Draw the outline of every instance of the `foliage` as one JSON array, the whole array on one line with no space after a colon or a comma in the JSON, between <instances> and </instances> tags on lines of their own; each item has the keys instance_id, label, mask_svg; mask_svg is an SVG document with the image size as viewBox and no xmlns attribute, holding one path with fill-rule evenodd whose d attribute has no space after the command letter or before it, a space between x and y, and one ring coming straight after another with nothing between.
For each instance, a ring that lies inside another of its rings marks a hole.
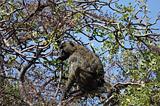
<instances>
[{"instance_id":1,"label":"foliage","mask_svg":"<svg viewBox=\"0 0 160 106\"><path fill-rule=\"evenodd\" d=\"M48 0L1 0L0 3L0 87L0 105L4 106L8 105L9 106L14 104L21 105L45 105L47 106L56 105L60 103L61 98L68 75L67 67L67 63L62 64L57 58L59 54L59 45L61 42L70 40L78 43L90 49L99 55L104 65L104 68L106 72L105 80L111 83L116 91L109 97L107 97L106 89L99 93L93 93L79 97L69 97L72 99L67 102L68 105L94 105L103 104L129 106L129 105L142 106L144 105L149 106L153 105L158 106L160 105L160 39L159 29L157 27L159 20L159 15L154 19L150 18L146 0L136 0L132 1L122 0Z\"/></svg>"}]
</instances>

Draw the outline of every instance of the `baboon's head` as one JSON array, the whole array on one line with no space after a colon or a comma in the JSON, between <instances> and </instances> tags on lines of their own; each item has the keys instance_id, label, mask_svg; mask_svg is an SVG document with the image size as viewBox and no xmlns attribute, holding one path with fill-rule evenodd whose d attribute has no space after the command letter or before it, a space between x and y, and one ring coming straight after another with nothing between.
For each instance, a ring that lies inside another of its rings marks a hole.
<instances>
[{"instance_id":1,"label":"baboon's head","mask_svg":"<svg viewBox=\"0 0 160 106\"><path fill-rule=\"evenodd\" d=\"M75 50L75 46L76 44L70 41L71 42L65 42L60 45L60 49L61 51L59 59L62 60L67 60L65 59L69 58L70 54L71 56Z\"/></svg>"}]
</instances>

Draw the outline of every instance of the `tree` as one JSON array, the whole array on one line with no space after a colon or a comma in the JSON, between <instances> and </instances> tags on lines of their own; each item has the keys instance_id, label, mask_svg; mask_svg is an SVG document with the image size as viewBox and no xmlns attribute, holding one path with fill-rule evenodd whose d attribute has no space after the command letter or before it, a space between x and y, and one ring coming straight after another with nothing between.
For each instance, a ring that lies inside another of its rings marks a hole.
<instances>
[{"instance_id":1,"label":"tree","mask_svg":"<svg viewBox=\"0 0 160 106\"><path fill-rule=\"evenodd\" d=\"M159 21L159 16L154 20L149 17L148 12L147 1L143 0L128 1L122 4L122 0L110 0L106 1L102 0L2 0L0 3L0 69L0 96L0 103L2 106L11 105L10 103L14 103L18 105L55 105L59 104L65 82L67 81L68 72L64 70L67 66L67 64L62 64L57 59L59 49L58 47L59 43L68 40L72 40L89 48L100 56L106 71L106 80L113 85L114 92L107 98L105 88L102 92L84 95L80 97L76 97L72 96L66 103L71 105L84 104L90 105L94 104L111 105L123 105L121 106L136 105L141 106L146 105L148 106L153 105L157 106L160 105L160 41L159 29L155 27Z\"/></svg>"}]
</instances>

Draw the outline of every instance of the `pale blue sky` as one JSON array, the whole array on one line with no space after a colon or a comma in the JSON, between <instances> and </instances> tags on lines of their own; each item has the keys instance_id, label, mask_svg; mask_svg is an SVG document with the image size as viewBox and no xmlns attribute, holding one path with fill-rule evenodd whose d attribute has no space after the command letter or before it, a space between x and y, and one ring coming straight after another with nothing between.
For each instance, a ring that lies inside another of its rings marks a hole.
<instances>
[{"instance_id":1,"label":"pale blue sky","mask_svg":"<svg viewBox=\"0 0 160 106\"><path fill-rule=\"evenodd\" d=\"M160 0L148 0L148 6L151 11L151 15L152 13L155 17L160 11Z\"/></svg>"},{"instance_id":2,"label":"pale blue sky","mask_svg":"<svg viewBox=\"0 0 160 106\"><path fill-rule=\"evenodd\" d=\"M160 16L160 0L148 0L148 7L150 11L150 15L149 13L150 18L154 20L154 18L155 20L158 15ZM160 34L160 19L156 25L157 28L158 26L159 31L158 31Z\"/></svg>"}]
</instances>

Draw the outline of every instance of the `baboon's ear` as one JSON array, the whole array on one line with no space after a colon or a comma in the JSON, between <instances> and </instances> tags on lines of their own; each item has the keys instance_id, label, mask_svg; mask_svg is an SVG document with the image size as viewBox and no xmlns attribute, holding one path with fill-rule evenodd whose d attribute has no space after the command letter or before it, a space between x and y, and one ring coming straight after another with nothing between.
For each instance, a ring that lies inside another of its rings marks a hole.
<instances>
[{"instance_id":1,"label":"baboon's ear","mask_svg":"<svg viewBox=\"0 0 160 106\"><path fill-rule=\"evenodd\" d=\"M70 41L70 45L74 47L76 45L74 43Z\"/></svg>"}]
</instances>

